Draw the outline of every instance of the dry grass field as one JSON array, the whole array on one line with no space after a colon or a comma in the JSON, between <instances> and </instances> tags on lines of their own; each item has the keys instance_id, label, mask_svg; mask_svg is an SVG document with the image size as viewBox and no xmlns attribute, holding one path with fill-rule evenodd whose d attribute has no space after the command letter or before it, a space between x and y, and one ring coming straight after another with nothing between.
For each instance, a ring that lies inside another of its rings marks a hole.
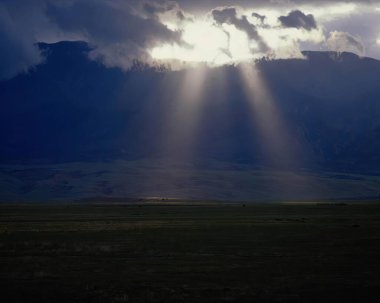
<instances>
[{"instance_id":1,"label":"dry grass field","mask_svg":"<svg viewBox=\"0 0 380 303\"><path fill-rule=\"evenodd\" d=\"M0 281L2 302L228 302L378 302L380 283L380 205L376 203L284 203L252 204L233 203L107 204L70 204L0 205Z\"/></svg>"}]
</instances>

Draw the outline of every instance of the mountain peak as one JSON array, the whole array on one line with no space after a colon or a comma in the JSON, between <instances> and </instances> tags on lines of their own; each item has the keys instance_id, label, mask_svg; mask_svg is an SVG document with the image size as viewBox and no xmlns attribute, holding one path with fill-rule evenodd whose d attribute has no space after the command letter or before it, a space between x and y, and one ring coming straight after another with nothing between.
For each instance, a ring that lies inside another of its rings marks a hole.
<instances>
[{"instance_id":1,"label":"mountain peak","mask_svg":"<svg viewBox=\"0 0 380 303\"><path fill-rule=\"evenodd\" d=\"M371 60L376 61L378 60L368 57L363 57L359 56L356 54L348 52L344 52L324 51L302 51L303 55L310 60L319 61L326 61L347 62L355 62L361 60L366 60L364 61Z\"/></svg>"}]
</instances>

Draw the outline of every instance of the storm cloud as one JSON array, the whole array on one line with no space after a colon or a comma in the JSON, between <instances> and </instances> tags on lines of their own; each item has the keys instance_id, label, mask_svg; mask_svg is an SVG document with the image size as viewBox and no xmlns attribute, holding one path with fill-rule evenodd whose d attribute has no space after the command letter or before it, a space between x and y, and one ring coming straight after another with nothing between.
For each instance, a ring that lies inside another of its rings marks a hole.
<instances>
[{"instance_id":1,"label":"storm cloud","mask_svg":"<svg viewBox=\"0 0 380 303\"><path fill-rule=\"evenodd\" d=\"M93 0L77 1L69 5L64 6L49 4L47 11L49 17L63 30L83 35L84 39L97 48L91 53L92 57L100 59L107 66L119 66L128 69L135 59L145 61L149 59L148 49L163 43L181 43L181 34L169 29L155 18L145 18L139 15L129 6L117 1L112 1L108 2Z\"/></svg>"},{"instance_id":2,"label":"storm cloud","mask_svg":"<svg viewBox=\"0 0 380 303\"><path fill-rule=\"evenodd\" d=\"M220 8L216 9L211 12L213 18L218 25L229 24L234 25L238 29L245 32L250 40L255 41L258 45L258 50L261 52L268 52L268 47L261 36L259 34L255 26L249 22L245 15L238 17L236 8L232 7L227 7L225 8Z\"/></svg>"},{"instance_id":3,"label":"storm cloud","mask_svg":"<svg viewBox=\"0 0 380 303\"><path fill-rule=\"evenodd\" d=\"M151 15L155 15L159 13L163 13L174 9L177 5L176 5L173 3L165 3L149 2L145 2L143 5L143 7L144 11Z\"/></svg>"},{"instance_id":4,"label":"storm cloud","mask_svg":"<svg viewBox=\"0 0 380 303\"><path fill-rule=\"evenodd\" d=\"M266 16L262 15L259 14L254 12L253 14L252 12L252 17L254 17L259 20L262 24L265 22Z\"/></svg>"},{"instance_id":5,"label":"storm cloud","mask_svg":"<svg viewBox=\"0 0 380 303\"><path fill-rule=\"evenodd\" d=\"M93 49L89 55L91 59L97 60L110 67L130 68L134 61L138 60L154 64L150 50L163 45L188 46L182 41L183 29L182 25L207 17L223 31L223 24L233 25L237 29L245 33L254 47L249 50L257 56L272 54L276 57L287 58L299 53L307 43L306 50L311 49L319 50L328 48L335 51L350 51L363 55L365 51L375 57L380 56L380 45L376 43L379 36L377 30L380 18L380 1L364 0L360 1L328 0L321 1L311 0L278 0L274 2L265 0L144 0L23 0L0 0L0 80L10 78L22 72L26 72L44 61L43 55L36 45L40 42L51 43L66 40L82 40L88 42ZM325 7L336 4L343 5L355 4L354 9L348 13L338 7L331 11ZM291 12L285 16L284 12Z\"/></svg>"},{"instance_id":6,"label":"storm cloud","mask_svg":"<svg viewBox=\"0 0 380 303\"><path fill-rule=\"evenodd\" d=\"M3 0L0 4L0 79L7 79L21 72L27 71L31 67L42 62L43 58L35 43L41 41L56 42L62 40L82 40L91 44L94 49L90 54L91 58L99 60L107 66L116 66L128 69L136 59L146 61L151 60L147 50L157 45L164 43L176 43L181 44L181 33L169 29L153 16L144 16L140 10L140 5L135 1L125 1L113 0L109 1L93 0L67 0L57 1L53 0L19 1Z\"/></svg>"},{"instance_id":7,"label":"storm cloud","mask_svg":"<svg viewBox=\"0 0 380 303\"><path fill-rule=\"evenodd\" d=\"M35 32L36 28L41 28L43 22L44 24L43 16L36 13L32 13L28 12L28 8L32 8L26 2L24 7L20 7L11 1L0 2L0 80L9 78L21 72L25 72L32 66L41 63L43 59L37 46L36 47L37 38ZM26 24L35 24L34 27L26 26Z\"/></svg>"},{"instance_id":8,"label":"storm cloud","mask_svg":"<svg viewBox=\"0 0 380 303\"><path fill-rule=\"evenodd\" d=\"M302 11L298 10L293 10L286 16L280 16L279 19L283 27L295 28L299 29L302 28L309 31L317 28L317 24L313 15L311 14L305 15Z\"/></svg>"},{"instance_id":9,"label":"storm cloud","mask_svg":"<svg viewBox=\"0 0 380 303\"><path fill-rule=\"evenodd\" d=\"M153 16L159 19L159 14L164 14L168 12L173 12L178 19L182 21L186 19L185 13L180 7L178 3L173 1L161 1L157 2L155 1L152 1L148 2L144 2L142 6L143 7L143 11L149 16Z\"/></svg>"}]
</instances>

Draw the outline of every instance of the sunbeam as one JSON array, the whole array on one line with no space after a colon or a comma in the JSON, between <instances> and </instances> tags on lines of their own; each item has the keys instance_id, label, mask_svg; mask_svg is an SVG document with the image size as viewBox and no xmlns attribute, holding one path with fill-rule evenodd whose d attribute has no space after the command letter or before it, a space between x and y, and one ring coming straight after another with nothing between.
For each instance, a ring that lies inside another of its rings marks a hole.
<instances>
[{"instance_id":1,"label":"sunbeam","mask_svg":"<svg viewBox=\"0 0 380 303\"><path fill-rule=\"evenodd\" d=\"M205 81L207 76L208 69L204 65L197 68L184 70L175 72L161 83L159 89L156 93L160 95L157 99L161 99L165 109L161 112L162 116L160 120L162 124L160 128L158 143L159 160L155 162L155 169L146 177L144 190L152 196L170 198L192 198L188 193L192 191L187 185L190 178L195 175L193 163L195 159L199 127L202 110L202 101Z\"/></svg>"},{"instance_id":2,"label":"sunbeam","mask_svg":"<svg viewBox=\"0 0 380 303\"><path fill-rule=\"evenodd\" d=\"M207 74L208 68L204 66L186 70L177 73L181 78L178 84L178 88L173 92L172 101L170 104L169 115L166 119L166 124L163 135L163 145L164 155L171 160L182 161L186 161L190 159L194 153L196 142L199 122L202 106L201 98L202 100L204 86Z\"/></svg>"},{"instance_id":3,"label":"sunbeam","mask_svg":"<svg viewBox=\"0 0 380 303\"><path fill-rule=\"evenodd\" d=\"M253 127L255 128L255 133L259 140L265 163L273 169L283 171L298 171L304 167L307 154L299 140L297 140L294 134L294 130L285 119L276 105L273 97L255 64L241 64L239 67L248 101L252 110ZM318 183L310 179L308 175L300 173L296 182L290 178L280 178L276 184L268 184L272 187L275 186L281 191L282 195L291 197L294 192L299 192L302 187L306 196L317 196L316 188Z\"/></svg>"},{"instance_id":4,"label":"sunbeam","mask_svg":"<svg viewBox=\"0 0 380 303\"><path fill-rule=\"evenodd\" d=\"M265 159L270 165L291 168L296 166L297 153L295 139L289 134L289 128L277 108L272 97L265 84L258 70L254 64L245 63L239 65L240 71L244 86L245 92L253 114L253 122L256 134L258 136Z\"/></svg>"}]
</instances>

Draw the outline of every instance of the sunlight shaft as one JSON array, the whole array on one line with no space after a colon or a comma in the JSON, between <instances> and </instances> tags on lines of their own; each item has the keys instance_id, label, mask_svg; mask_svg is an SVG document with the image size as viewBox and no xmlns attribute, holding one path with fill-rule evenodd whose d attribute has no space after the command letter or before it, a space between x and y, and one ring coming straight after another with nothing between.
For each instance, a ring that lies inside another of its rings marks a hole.
<instances>
[{"instance_id":1,"label":"sunlight shaft","mask_svg":"<svg viewBox=\"0 0 380 303\"><path fill-rule=\"evenodd\" d=\"M242 64L239 66L246 93L253 115L253 120L255 131L259 137L262 150L268 160L273 164L281 164L292 165L295 160L295 146L294 141L290 136L288 127L284 121L275 105L274 101L256 67L252 64Z\"/></svg>"}]
</instances>

